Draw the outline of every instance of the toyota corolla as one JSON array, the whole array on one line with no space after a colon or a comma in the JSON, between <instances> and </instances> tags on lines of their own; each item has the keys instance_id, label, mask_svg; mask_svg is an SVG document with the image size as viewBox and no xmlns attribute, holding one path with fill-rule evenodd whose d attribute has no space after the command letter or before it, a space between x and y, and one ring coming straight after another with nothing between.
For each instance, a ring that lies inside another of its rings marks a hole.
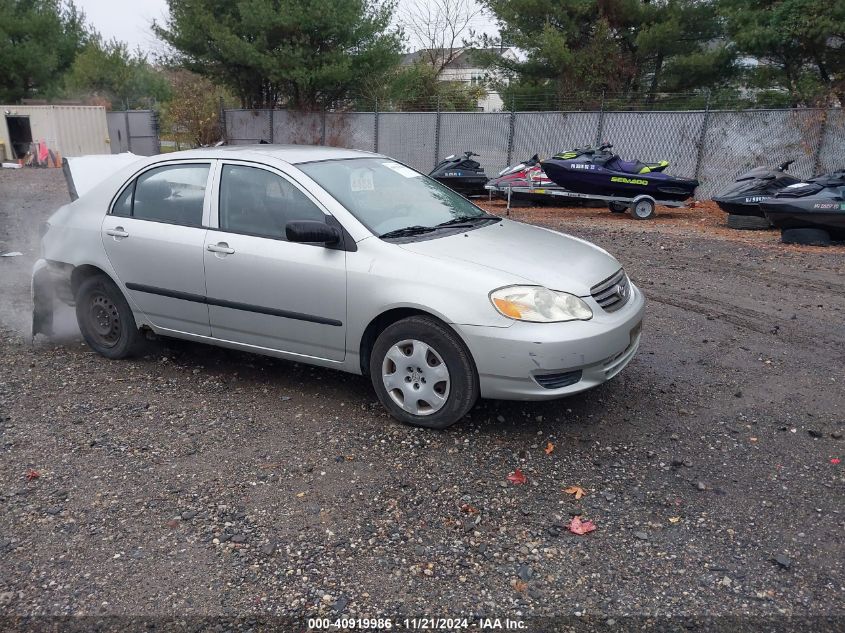
<instances>
[{"instance_id":1,"label":"toyota corolla","mask_svg":"<svg viewBox=\"0 0 845 633\"><path fill-rule=\"evenodd\" d=\"M440 429L461 420L479 398L540 400L564 397L597 386L619 373L638 349L645 299L611 254L587 242L561 233L493 216L441 184L384 155L325 147L259 145L206 149L135 159L111 173L99 163L69 169L78 198L55 213L44 227L41 256L33 269L33 334L49 334L56 300L74 305L82 336L90 348L112 360L130 356L149 332L293 360L369 376L380 401L397 420Z\"/></svg>"}]
</instances>

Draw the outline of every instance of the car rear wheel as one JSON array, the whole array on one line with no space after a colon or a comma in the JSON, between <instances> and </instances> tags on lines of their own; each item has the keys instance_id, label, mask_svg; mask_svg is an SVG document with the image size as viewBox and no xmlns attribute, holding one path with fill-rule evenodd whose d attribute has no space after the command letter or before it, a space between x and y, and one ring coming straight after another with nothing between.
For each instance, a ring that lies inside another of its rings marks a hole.
<instances>
[{"instance_id":1,"label":"car rear wheel","mask_svg":"<svg viewBox=\"0 0 845 633\"><path fill-rule=\"evenodd\" d=\"M475 403L479 394L478 380L470 354L461 340L449 327L432 318L421 316L414 316L399 321L387 327L378 337L373 347L370 359L370 375L378 398L392 416L405 423L429 428L442 429L454 424L466 415Z\"/></svg>"},{"instance_id":2,"label":"car rear wheel","mask_svg":"<svg viewBox=\"0 0 845 633\"><path fill-rule=\"evenodd\" d=\"M117 286L105 275L95 275L84 280L80 285L75 296L77 321L84 340L91 349L106 357L113 359L127 358L137 352L143 340L137 327L131 310L125 298Z\"/></svg>"},{"instance_id":3,"label":"car rear wheel","mask_svg":"<svg viewBox=\"0 0 845 633\"><path fill-rule=\"evenodd\" d=\"M793 229L783 229L781 235L781 241L786 244L792 244L822 246L829 246L831 242L831 238L829 233L823 229L811 228L795 228Z\"/></svg>"}]
</instances>

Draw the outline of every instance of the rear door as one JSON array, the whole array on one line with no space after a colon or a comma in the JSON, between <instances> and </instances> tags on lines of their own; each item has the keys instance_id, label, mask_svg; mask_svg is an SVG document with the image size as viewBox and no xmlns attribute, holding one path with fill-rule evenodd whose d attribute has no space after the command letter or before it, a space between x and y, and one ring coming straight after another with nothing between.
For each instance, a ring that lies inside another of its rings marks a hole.
<instances>
[{"instance_id":1,"label":"rear door","mask_svg":"<svg viewBox=\"0 0 845 633\"><path fill-rule=\"evenodd\" d=\"M119 279L125 286L130 298L156 327L207 336L211 333L205 295L205 282L203 257L211 187L213 161L191 161L154 166L127 183L102 223L102 237L105 249Z\"/></svg>"},{"instance_id":2,"label":"rear door","mask_svg":"<svg viewBox=\"0 0 845 633\"><path fill-rule=\"evenodd\" d=\"M221 161L219 187L213 207L216 211L206 237L205 264L207 292L212 333L213 337L290 353L340 361L345 358L346 284L346 252L319 244L290 243L285 239L285 224L293 220L327 221L328 215L314 198L282 172L256 164Z\"/></svg>"}]
</instances>

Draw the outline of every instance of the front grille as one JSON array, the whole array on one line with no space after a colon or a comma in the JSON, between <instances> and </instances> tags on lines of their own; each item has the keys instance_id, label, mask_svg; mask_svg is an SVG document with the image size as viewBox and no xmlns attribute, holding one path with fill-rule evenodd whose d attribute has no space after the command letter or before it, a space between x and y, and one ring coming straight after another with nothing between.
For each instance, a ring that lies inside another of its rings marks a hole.
<instances>
[{"instance_id":1,"label":"front grille","mask_svg":"<svg viewBox=\"0 0 845 633\"><path fill-rule=\"evenodd\" d=\"M629 280L623 269L621 269L610 277L591 288L591 295L600 306L607 312L613 312L622 308L630 299L631 287Z\"/></svg>"},{"instance_id":2,"label":"front grille","mask_svg":"<svg viewBox=\"0 0 845 633\"><path fill-rule=\"evenodd\" d=\"M582 374L582 370L576 370L562 373L539 375L534 376L535 381L541 386L547 389L557 389L575 384L581 380Z\"/></svg>"}]
</instances>

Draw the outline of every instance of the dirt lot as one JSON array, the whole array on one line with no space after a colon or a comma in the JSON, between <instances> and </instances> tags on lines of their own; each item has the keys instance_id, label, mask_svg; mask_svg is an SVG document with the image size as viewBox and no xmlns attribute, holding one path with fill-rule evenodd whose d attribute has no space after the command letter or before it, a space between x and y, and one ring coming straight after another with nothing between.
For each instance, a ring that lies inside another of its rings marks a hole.
<instances>
[{"instance_id":1,"label":"dirt lot","mask_svg":"<svg viewBox=\"0 0 845 633\"><path fill-rule=\"evenodd\" d=\"M730 232L716 209L662 210L655 221L641 222L600 209L514 209L513 218L564 230L597 243L617 256L649 299L641 353L618 378L592 392L549 404L480 402L465 421L446 432L422 431L395 423L380 409L365 378L171 340L156 343L144 358L112 363L89 352L69 325L65 340L28 342L28 273L37 253L36 226L68 197L59 171L0 171L0 252L19 250L24 256L0 259L0 612L9 616L40 615L248 616L254 618L351 615L365 616L560 617L597 626L641 622L627 616L751 616L786 626L786 617L813 618L814 631L845 626L845 471L837 459L845 456L845 248L783 247L774 233ZM598 530L586 536L570 535L564 528L576 513L595 522ZM520 467L528 483L515 486L505 478ZM588 493L579 502L562 490L575 484Z\"/></svg>"}]
</instances>

